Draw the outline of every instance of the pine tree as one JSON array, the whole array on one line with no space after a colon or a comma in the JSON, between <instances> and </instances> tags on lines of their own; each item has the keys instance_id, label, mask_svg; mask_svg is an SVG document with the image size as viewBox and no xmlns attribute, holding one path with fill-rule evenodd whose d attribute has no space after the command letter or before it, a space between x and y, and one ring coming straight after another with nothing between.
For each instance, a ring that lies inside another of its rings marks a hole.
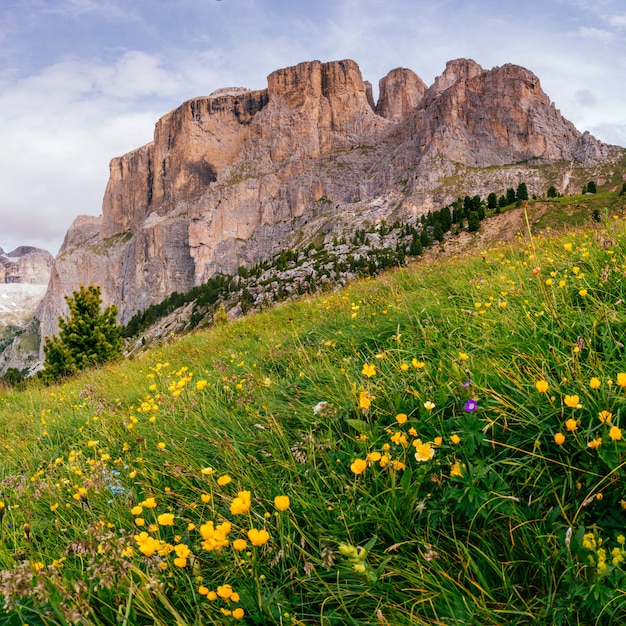
<instances>
[{"instance_id":1,"label":"pine tree","mask_svg":"<svg viewBox=\"0 0 626 626\"><path fill-rule=\"evenodd\" d=\"M471 211L468 220L468 232L477 232L480 228L480 221L479 216L477 211Z\"/></svg>"},{"instance_id":2,"label":"pine tree","mask_svg":"<svg viewBox=\"0 0 626 626\"><path fill-rule=\"evenodd\" d=\"M512 188L508 188L507 190L506 197L507 205L510 205L515 203L516 199L516 193L514 189Z\"/></svg>"},{"instance_id":3,"label":"pine tree","mask_svg":"<svg viewBox=\"0 0 626 626\"><path fill-rule=\"evenodd\" d=\"M529 200L529 196L526 183L524 182L523 182L518 185L516 193L516 199L519 201L527 201Z\"/></svg>"},{"instance_id":4,"label":"pine tree","mask_svg":"<svg viewBox=\"0 0 626 626\"><path fill-rule=\"evenodd\" d=\"M45 339L44 348L45 359L43 375L46 380L55 381L65 376L76 373L86 368L107 362L121 356L123 345L120 326L116 323L117 309L116 305L110 305L101 313L101 287L95 286L84 287L81 283L79 290L73 292L72 296L64 296L69 308L69 318L59 317L59 334Z\"/></svg>"}]
</instances>

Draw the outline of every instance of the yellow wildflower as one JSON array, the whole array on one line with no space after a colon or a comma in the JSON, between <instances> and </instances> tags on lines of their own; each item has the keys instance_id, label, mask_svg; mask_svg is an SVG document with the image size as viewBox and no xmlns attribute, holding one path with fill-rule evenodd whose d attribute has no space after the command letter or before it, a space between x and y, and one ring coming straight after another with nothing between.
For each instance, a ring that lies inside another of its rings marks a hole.
<instances>
[{"instance_id":1,"label":"yellow wildflower","mask_svg":"<svg viewBox=\"0 0 626 626\"><path fill-rule=\"evenodd\" d=\"M247 543L245 539L239 538L232 542L232 547L237 551L242 551L246 549L247 547Z\"/></svg>"},{"instance_id":2,"label":"yellow wildflower","mask_svg":"<svg viewBox=\"0 0 626 626\"><path fill-rule=\"evenodd\" d=\"M544 393L548 391L549 387L549 386L548 382L542 379L542 380L537 381L535 384L538 392L540 393Z\"/></svg>"},{"instance_id":3,"label":"yellow wildflower","mask_svg":"<svg viewBox=\"0 0 626 626\"><path fill-rule=\"evenodd\" d=\"M568 432L573 432L577 430L578 426L577 422L574 418L569 418L565 423L566 430L570 431Z\"/></svg>"},{"instance_id":4,"label":"yellow wildflower","mask_svg":"<svg viewBox=\"0 0 626 626\"><path fill-rule=\"evenodd\" d=\"M450 473L450 477L463 477L462 469L461 468L461 464L457 461L451 466Z\"/></svg>"},{"instance_id":5,"label":"yellow wildflower","mask_svg":"<svg viewBox=\"0 0 626 626\"><path fill-rule=\"evenodd\" d=\"M376 369L375 365L371 364L364 364L362 370L362 374L369 378L369 377L373 377L376 373Z\"/></svg>"},{"instance_id":6,"label":"yellow wildflower","mask_svg":"<svg viewBox=\"0 0 626 626\"><path fill-rule=\"evenodd\" d=\"M588 444L587 444L589 448L595 449L599 448L602 443L602 437L595 439L588 442Z\"/></svg>"},{"instance_id":7,"label":"yellow wildflower","mask_svg":"<svg viewBox=\"0 0 626 626\"><path fill-rule=\"evenodd\" d=\"M604 410L597 415L602 423L607 423L611 421L613 416L611 412Z\"/></svg>"},{"instance_id":8,"label":"yellow wildflower","mask_svg":"<svg viewBox=\"0 0 626 626\"><path fill-rule=\"evenodd\" d=\"M274 504L275 508L279 511L283 511L287 510L290 506L290 498L286 495L279 495L274 498Z\"/></svg>"},{"instance_id":9,"label":"yellow wildflower","mask_svg":"<svg viewBox=\"0 0 626 626\"><path fill-rule=\"evenodd\" d=\"M365 391L360 393L359 400L359 407L362 409L369 409L371 405L371 401L370 394Z\"/></svg>"},{"instance_id":10,"label":"yellow wildflower","mask_svg":"<svg viewBox=\"0 0 626 626\"><path fill-rule=\"evenodd\" d=\"M564 399L565 404L569 407L572 408L581 408L582 406L580 403L580 399L578 395L566 395Z\"/></svg>"},{"instance_id":11,"label":"yellow wildflower","mask_svg":"<svg viewBox=\"0 0 626 626\"><path fill-rule=\"evenodd\" d=\"M159 525L164 526L173 525L174 523L174 515L170 513L164 513L160 515L159 515L157 519Z\"/></svg>"},{"instance_id":12,"label":"yellow wildflower","mask_svg":"<svg viewBox=\"0 0 626 626\"><path fill-rule=\"evenodd\" d=\"M435 451L429 442L424 443L419 439L415 441L414 440L413 445L416 449L414 456L417 461L422 462L428 461L434 457Z\"/></svg>"},{"instance_id":13,"label":"yellow wildflower","mask_svg":"<svg viewBox=\"0 0 626 626\"><path fill-rule=\"evenodd\" d=\"M218 485L220 486L224 486L231 482L232 478L228 475L221 475L217 480Z\"/></svg>"},{"instance_id":14,"label":"yellow wildflower","mask_svg":"<svg viewBox=\"0 0 626 626\"><path fill-rule=\"evenodd\" d=\"M231 514L236 515L242 514L248 512L250 508L251 504L251 495L250 491L240 491L237 496L233 501L230 506L230 510Z\"/></svg>"},{"instance_id":15,"label":"yellow wildflower","mask_svg":"<svg viewBox=\"0 0 626 626\"><path fill-rule=\"evenodd\" d=\"M559 432L557 432L554 436L554 440L556 444L560 446L564 443L565 439L565 435Z\"/></svg>"},{"instance_id":16,"label":"yellow wildflower","mask_svg":"<svg viewBox=\"0 0 626 626\"><path fill-rule=\"evenodd\" d=\"M626 373L621 372L617 374L617 378L616 382L618 386L625 387L626 387Z\"/></svg>"},{"instance_id":17,"label":"yellow wildflower","mask_svg":"<svg viewBox=\"0 0 626 626\"><path fill-rule=\"evenodd\" d=\"M619 427L615 426L611 426L609 433L609 436L613 441L617 441L622 439L622 431Z\"/></svg>"},{"instance_id":18,"label":"yellow wildflower","mask_svg":"<svg viewBox=\"0 0 626 626\"><path fill-rule=\"evenodd\" d=\"M601 386L601 382L599 378L595 377L592 377L589 384L592 389L597 389Z\"/></svg>"},{"instance_id":19,"label":"yellow wildflower","mask_svg":"<svg viewBox=\"0 0 626 626\"><path fill-rule=\"evenodd\" d=\"M254 546L261 546L265 544L269 539L269 533L264 529L259 530L251 527L247 534L250 541Z\"/></svg>"},{"instance_id":20,"label":"yellow wildflower","mask_svg":"<svg viewBox=\"0 0 626 626\"><path fill-rule=\"evenodd\" d=\"M367 467L367 463L364 459L357 458L351 463L350 468L353 473L357 475L363 473Z\"/></svg>"}]
</instances>

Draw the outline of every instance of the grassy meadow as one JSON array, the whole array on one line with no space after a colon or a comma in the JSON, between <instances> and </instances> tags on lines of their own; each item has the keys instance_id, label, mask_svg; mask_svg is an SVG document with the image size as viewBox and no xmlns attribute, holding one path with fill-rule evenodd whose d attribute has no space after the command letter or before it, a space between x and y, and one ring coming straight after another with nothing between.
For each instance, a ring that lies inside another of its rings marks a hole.
<instances>
[{"instance_id":1,"label":"grassy meadow","mask_svg":"<svg viewBox=\"0 0 626 626\"><path fill-rule=\"evenodd\" d=\"M304 299L169 342L142 357L92 371L57 386L4 390L0 398L0 624L171 625L238 624L322 625L349 624L618 624L626 622L626 358L626 221L606 214L602 221L557 237L520 235L515 243L430 263L424 261L342 290Z\"/></svg>"}]
</instances>

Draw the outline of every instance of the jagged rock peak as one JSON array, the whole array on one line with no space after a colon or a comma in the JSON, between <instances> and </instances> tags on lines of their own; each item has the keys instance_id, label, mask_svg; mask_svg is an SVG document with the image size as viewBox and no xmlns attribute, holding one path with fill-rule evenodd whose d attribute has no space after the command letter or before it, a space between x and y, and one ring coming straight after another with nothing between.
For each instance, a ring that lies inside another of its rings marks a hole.
<instances>
[{"instance_id":1,"label":"jagged rock peak","mask_svg":"<svg viewBox=\"0 0 626 626\"><path fill-rule=\"evenodd\" d=\"M392 70L383 78L379 82L379 98L375 109L378 114L392 121L396 122L406 118L408 114L416 109L422 100L427 89L426 85L416 73L406 68L397 68Z\"/></svg>"},{"instance_id":2,"label":"jagged rock peak","mask_svg":"<svg viewBox=\"0 0 626 626\"><path fill-rule=\"evenodd\" d=\"M307 99L313 98L339 96L352 93L361 93L366 101L366 88L359 67L355 61L349 59L324 63L316 60L277 70L268 76L268 89L269 97L283 97L291 108L304 105Z\"/></svg>"},{"instance_id":3,"label":"jagged rock peak","mask_svg":"<svg viewBox=\"0 0 626 626\"><path fill-rule=\"evenodd\" d=\"M227 87L225 88L220 88L216 90L209 94L208 98L214 98L224 96L237 96L251 91L251 89L244 87Z\"/></svg>"},{"instance_id":4,"label":"jagged rock peak","mask_svg":"<svg viewBox=\"0 0 626 626\"><path fill-rule=\"evenodd\" d=\"M4 253L0 247L0 284L14 284L12 283L46 285L49 279L52 267L54 263L54 258L48 251L30 246L21 246L9 253Z\"/></svg>"},{"instance_id":5,"label":"jagged rock peak","mask_svg":"<svg viewBox=\"0 0 626 626\"><path fill-rule=\"evenodd\" d=\"M461 58L461 59L452 60L447 62L444 72L436 78L433 84L428 90L425 98L430 101L440 95L447 89L461 80L468 80L480 75L485 71L479 64L470 59Z\"/></svg>"}]
</instances>

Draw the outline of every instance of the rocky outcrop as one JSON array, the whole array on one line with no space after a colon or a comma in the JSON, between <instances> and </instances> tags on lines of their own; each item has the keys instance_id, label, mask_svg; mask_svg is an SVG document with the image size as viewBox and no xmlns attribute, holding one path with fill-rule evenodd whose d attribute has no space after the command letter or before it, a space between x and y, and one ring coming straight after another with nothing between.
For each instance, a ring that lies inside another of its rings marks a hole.
<instances>
[{"instance_id":1,"label":"rocky outcrop","mask_svg":"<svg viewBox=\"0 0 626 626\"><path fill-rule=\"evenodd\" d=\"M424 104L415 116L413 136L418 153L435 152L443 154L450 160L468 165L483 167L531 160L550 161L579 160L591 165L609 156L610 150L588 134L584 136L568 121L564 119L544 92L536 76L522 67L509 65L485 71L472 61L449 63L443 75L437 79L424 98Z\"/></svg>"},{"instance_id":2,"label":"rocky outcrop","mask_svg":"<svg viewBox=\"0 0 626 626\"><path fill-rule=\"evenodd\" d=\"M404 68L396 68L379 81L379 98L375 109L378 114L387 119L396 122L404 120L408 115L416 110L422 101L427 89L426 85L412 70Z\"/></svg>"},{"instance_id":3,"label":"rocky outcrop","mask_svg":"<svg viewBox=\"0 0 626 626\"><path fill-rule=\"evenodd\" d=\"M482 194L487 175L491 191L504 191L511 184L511 164L565 161L591 165L614 157L617 151L578 131L555 108L532 73L512 64L486 71L472 60L451 61L429 89L413 71L399 67L380 81L380 97L376 105L356 63L349 60L326 63L314 61L275 71L268 76L267 89L226 88L186 102L157 121L153 142L112 160L100 218L79 217L72 226L58 255L46 296L37 313L43 336L56 332L58 316L64 312L64 297L81 283L101 285L104 302L117 304L122 324L135 313L175 291L184 292L218 272L235 273L239 265L249 266L287 247L301 245L318 236L361 227L362 221L394 217L410 218L453 201L458 193L447 181L464 169L495 165L482 177L473 170L463 192ZM537 176L530 184L531 194L546 182Z\"/></svg>"},{"instance_id":4,"label":"rocky outcrop","mask_svg":"<svg viewBox=\"0 0 626 626\"><path fill-rule=\"evenodd\" d=\"M26 246L20 246L11 252L6 254L0 247L0 284L6 284L13 283L37 285L47 285L50 275L51 269L54 263L54 257L47 251L42 249Z\"/></svg>"}]
</instances>

